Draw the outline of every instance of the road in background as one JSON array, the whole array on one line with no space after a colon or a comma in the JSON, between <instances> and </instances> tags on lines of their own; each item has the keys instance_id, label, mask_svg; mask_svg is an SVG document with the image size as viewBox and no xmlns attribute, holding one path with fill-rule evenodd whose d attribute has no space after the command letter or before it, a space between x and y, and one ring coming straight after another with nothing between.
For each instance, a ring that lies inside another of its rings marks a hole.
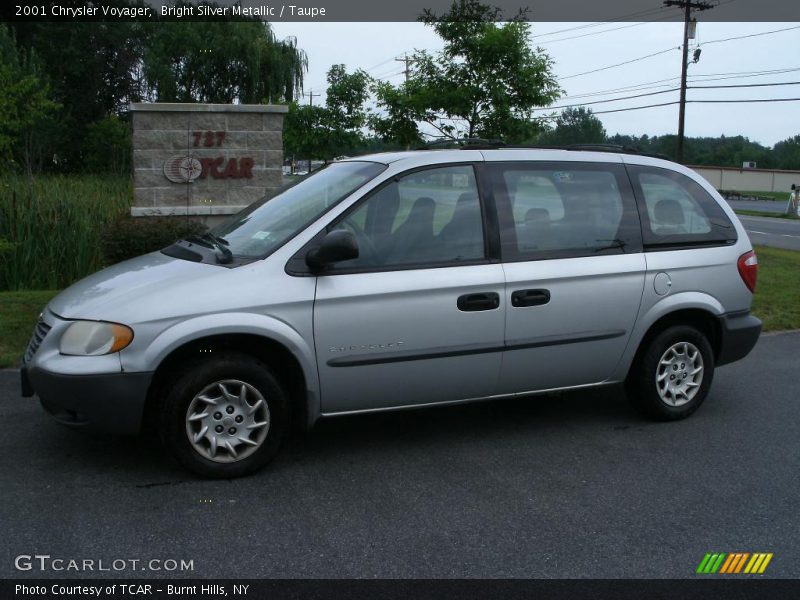
<instances>
[{"instance_id":1,"label":"road in background","mask_svg":"<svg viewBox=\"0 0 800 600\"><path fill-rule=\"evenodd\" d=\"M728 204L735 210L745 210L769 212L773 212L777 214L785 213L788 202L788 193L786 201L768 201L746 200L727 200Z\"/></svg>"},{"instance_id":2,"label":"road in background","mask_svg":"<svg viewBox=\"0 0 800 600\"><path fill-rule=\"evenodd\" d=\"M796 220L738 215L754 245L763 245L792 250L800 250L800 220Z\"/></svg>"},{"instance_id":3,"label":"road in background","mask_svg":"<svg viewBox=\"0 0 800 600\"><path fill-rule=\"evenodd\" d=\"M18 374L0 371L3 433L0 437L0 577L88 577L453 578L690 578L707 552L774 552L765 577L800 578L800 553L797 458L800 454L800 415L796 379L800 333L763 336L752 354L741 362L720 368L705 404L690 419L671 423L650 423L632 412L619 388L407 412L329 419L302 439L294 439L272 465L252 477L230 481L200 481L175 465L155 440L92 437L58 427L32 399L20 398ZM14 556L44 554L66 559L193 559L195 572L46 573L14 571Z\"/></svg>"}]
</instances>

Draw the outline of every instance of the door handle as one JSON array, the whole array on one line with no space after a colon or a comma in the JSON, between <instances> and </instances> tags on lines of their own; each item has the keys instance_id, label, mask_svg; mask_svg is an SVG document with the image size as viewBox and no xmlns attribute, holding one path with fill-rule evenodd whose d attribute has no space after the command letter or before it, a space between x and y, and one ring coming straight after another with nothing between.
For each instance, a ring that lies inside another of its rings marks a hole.
<instances>
[{"instance_id":1,"label":"door handle","mask_svg":"<svg viewBox=\"0 0 800 600\"><path fill-rule=\"evenodd\" d=\"M511 296L511 302L513 307L526 307L542 305L549 303L550 299L550 294L549 290L543 289L527 289L514 291Z\"/></svg>"},{"instance_id":2,"label":"door handle","mask_svg":"<svg viewBox=\"0 0 800 600\"><path fill-rule=\"evenodd\" d=\"M463 295L458 298L457 305L458 309L465 312L469 312L491 310L497 309L500 304L499 293L490 292L478 293Z\"/></svg>"}]
</instances>

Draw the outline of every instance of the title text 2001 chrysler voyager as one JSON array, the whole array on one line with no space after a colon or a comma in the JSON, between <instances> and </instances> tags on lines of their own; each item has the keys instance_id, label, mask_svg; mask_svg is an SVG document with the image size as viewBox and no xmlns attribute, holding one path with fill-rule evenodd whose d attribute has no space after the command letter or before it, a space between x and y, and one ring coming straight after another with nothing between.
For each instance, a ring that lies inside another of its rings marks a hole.
<instances>
[{"instance_id":1,"label":"title text 2001 chrysler voyager","mask_svg":"<svg viewBox=\"0 0 800 600\"><path fill-rule=\"evenodd\" d=\"M749 313L758 265L744 228L716 191L693 171L668 161L622 152L469 148L380 154L336 162L265 202L256 203L210 233L105 269L70 287L49 303L37 325L22 365L23 394L40 396L42 406L60 422L85 429L134 434L151 414L165 443L183 464L204 476L231 477L255 471L277 454L292 412L311 424L321 416L414 407L625 382L631 399L656 420L682 419L696 410L709 392L715 367L743 358L755 345L762 324Z\"/></svg>"}]
</instances>

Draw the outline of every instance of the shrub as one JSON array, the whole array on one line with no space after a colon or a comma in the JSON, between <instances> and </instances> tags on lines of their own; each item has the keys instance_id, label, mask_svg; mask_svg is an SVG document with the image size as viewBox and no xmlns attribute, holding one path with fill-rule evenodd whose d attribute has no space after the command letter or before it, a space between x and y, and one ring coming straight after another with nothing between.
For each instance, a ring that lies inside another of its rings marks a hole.
<instances>
[{"instance_id":1,"label":"shrub","mask_svg":"<svg viewBox=\"0 0 800 600\"><path fill-rule=\"evenodd\" d=\"M116 219L105 231L103 237L103 254L106 264L112 264L164 248L180 238L184 238L190 235L203 233L206 229L205 225L197 221L189 220L183 217L137 217L123 216Z\"/></svg>"},{"instance_id":2,"label":"shrub","mask_svg":"<svg viewBox=\"0 0 800 600\"><path fill-rule=\"evenodd\" d=\"M67 177L53 176L41 176L33 177L8 176L0 178L0 238L4 239L0 269L0 290L45 289L59 289L104 267L101 239L103 230L119 216L128 214L132 193L130 177L94 176Z\"/></svg>"},{"instance_id":3,"label":"shrub","mask_svg":"<svg viewBox=\"0 0 800 600\"><path fill-rule=\"evenodd\" d=\"M131 172L132 141L129 124L113 115L105 118L88 126L83 143L85 161L84 168L88 173L109 173L124 175Z\"/></svg>"}]
</instances>

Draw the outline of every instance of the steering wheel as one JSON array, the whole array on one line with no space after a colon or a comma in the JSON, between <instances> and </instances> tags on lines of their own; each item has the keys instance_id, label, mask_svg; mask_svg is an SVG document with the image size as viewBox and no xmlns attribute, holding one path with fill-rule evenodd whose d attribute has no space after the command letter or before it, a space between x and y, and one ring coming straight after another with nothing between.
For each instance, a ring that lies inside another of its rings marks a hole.
<instances>
[{"instance_id":1,"label":"steering wheel","mask_svg":"<svg viewBox=\"0 0 800 600\"><path fill-rule=\"evenodd\" d=\"M357 224L348 219L344 219L340 224L352 232L356 239L359 249L359 259L365 259L367 263L372 263L374 264L378 262L378 252L373 242L361 227Z\"/></svg>"}]
</instances>

